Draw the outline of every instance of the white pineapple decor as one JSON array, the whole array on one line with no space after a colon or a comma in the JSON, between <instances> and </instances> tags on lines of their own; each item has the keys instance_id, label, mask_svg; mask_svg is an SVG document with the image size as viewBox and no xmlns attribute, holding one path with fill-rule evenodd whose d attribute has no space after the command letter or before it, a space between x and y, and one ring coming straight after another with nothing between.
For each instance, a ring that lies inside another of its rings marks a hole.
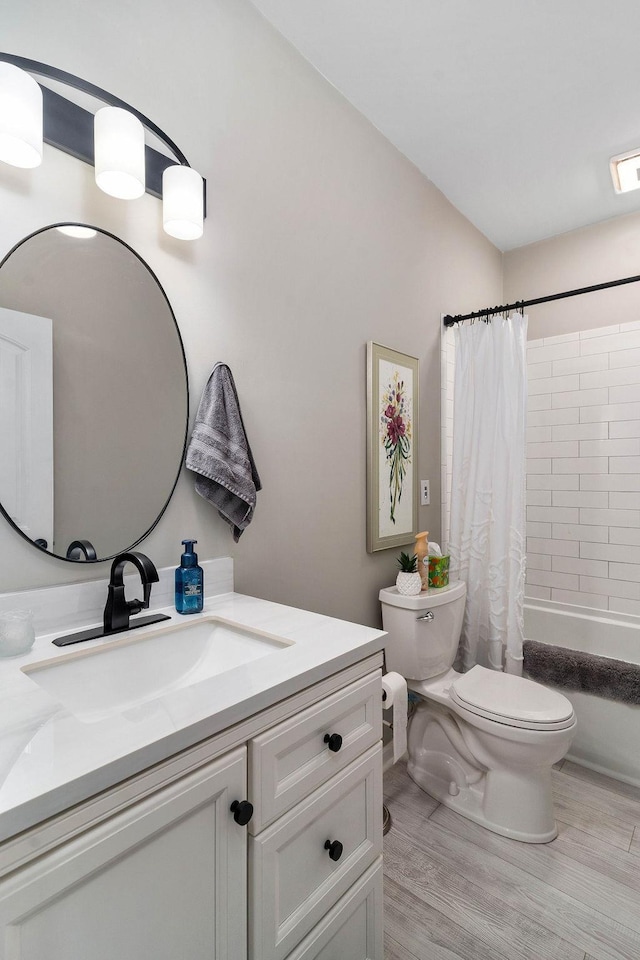
<instances>
[{"instance_id":1,"label":"white pineapple decor","mask_svg":"<svg viewBox=\"0 0 640 960\"><path fill-rule=\"evenodd\" d=\"M418 595L422 589L422 582L420 574L417 567L417 558L416 554L410 555L404 552L402 552L397 560L401 570L397 573L396 586L399 593L405 596L411 596Z\"/></svg>"}]
</instances>

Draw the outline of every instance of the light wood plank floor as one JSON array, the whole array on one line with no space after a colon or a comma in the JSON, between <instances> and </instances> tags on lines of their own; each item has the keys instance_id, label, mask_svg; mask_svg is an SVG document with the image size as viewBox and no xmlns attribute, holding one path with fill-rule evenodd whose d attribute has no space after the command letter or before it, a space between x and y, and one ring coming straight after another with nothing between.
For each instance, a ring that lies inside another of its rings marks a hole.
<instances>
[{"instance_id":1,"label":"light wood plank floor","mask_svg":"<svg viewBox=\"0 0 640 960\"><path fill-rule=\"evenodd\" d=\"M385 838L385 960L640 960L640 790L565 761L553 771L555 807L560 835L550 844L525 844L500 837L458 816L433 800L410 780L404 764L398 764L385 775L385 801L392 815L392 828Z\"/></svg>"}]
</instances>

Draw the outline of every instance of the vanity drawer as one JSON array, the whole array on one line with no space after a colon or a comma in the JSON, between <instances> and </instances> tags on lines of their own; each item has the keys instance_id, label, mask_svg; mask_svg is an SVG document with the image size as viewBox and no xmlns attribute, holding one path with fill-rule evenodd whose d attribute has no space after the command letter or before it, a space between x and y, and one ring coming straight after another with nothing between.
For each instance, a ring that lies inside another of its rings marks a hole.
<instances>
[{"instance_id":1,"label":"vanity drawer","mask_svg":"<svg viewBox=\"0 0 640 960\"><path fill-rule=\"evenodd\" d=\"M384 960L383 935L383 869L382 858L378 858L374 864L340 901L333 907L323 919L286 959L288 960Z\"/></svg>"},{"instance_id":2,"label":"vanity drawer","mask_svg":"<svg viewBox=\"0 0 640 960\"><path fill-rule=\"evenodd\" d=\"M249 744L249 789L254 808L254 816L250 825L250 832L255 835L308 794L348 765L360 754L382 738L382 702L381 671L375 671L251 740ZM333 737L332 742L325 742L325 738Z\"/></svg>"},{"instance_id":3,"label":"vanity drawer","mask_svg":"<svg viewBox=\"0 0 640 960\"><path fill-rule=\"evenodd\" d=\"M337 775L256 837L250 837L250 891L254 910L250 925L250 960L283 960L351 887L382 852L382 777L381 746L379 742ZM337 841L343 848L337 860L330 855L339 851L327 849L326 844Z\"/></svg>"}]
</instances>

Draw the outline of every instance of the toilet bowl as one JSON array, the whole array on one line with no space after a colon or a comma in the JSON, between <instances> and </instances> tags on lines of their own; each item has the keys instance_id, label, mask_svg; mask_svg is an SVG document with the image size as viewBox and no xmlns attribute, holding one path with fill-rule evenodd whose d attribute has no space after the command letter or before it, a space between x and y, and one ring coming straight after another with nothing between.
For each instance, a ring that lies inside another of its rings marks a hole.
<instances>
[{"instance_id":1,"label":"toilet bowl","mask_svg":"<svg viewBox=\"0 0 640 960\"><path fill-rule=\"evenodd\" d=\"M386 668L401 674L418 700L408 728L408 773L425 792L465 817L501 835L526 842L548 842L557 835L551 792L551 767L565 755L575 734L576 720L571 703L565 696L534 681L477 666L464 675L453 669L461 631L466 593L465 583L456 580L446 587L411 597L401 596L394 586L380 590L384 628L388 634L385 652Z\"/></svg>"}]
</instances>

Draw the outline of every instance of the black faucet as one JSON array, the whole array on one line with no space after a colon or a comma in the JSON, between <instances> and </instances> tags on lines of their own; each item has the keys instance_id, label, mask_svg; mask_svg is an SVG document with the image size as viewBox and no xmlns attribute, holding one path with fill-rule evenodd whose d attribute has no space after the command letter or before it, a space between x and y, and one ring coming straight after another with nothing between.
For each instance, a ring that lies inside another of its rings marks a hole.
<instances>
[{"instance_id":1,"label":"black faucet","mask_svg":"<svg viewBox=\"0 0 640 960\"><path fill-rule=\"evenodd\" d=\"M149 605L152 583L159 581L156 567L147 556L139 552L130 551L119 555L113 560L108 588L108 596L103 618L104 635L130 629L130 616L138 614L142 609L148 609ZM138 570L142 583L144 600L138 600L126 601L123 575L125 566L130 561Z\"/></svg>"},{"instance_id":2,"label":"black faucet","mask_svg":"<svg viewBox=\"0 0 640 960\"><path fill-rule=\"evenodd\" d=\"M159 581L157 569L151 560L144 554L133 550L119 555L113 560L108 588L107 602L104 611L102 628L95 628L70 635L57 638L51 642L58 646L63 646L82 641L107 636L154 623L170 619L166 614L153 614L131 622L130 617L149 607L152 583ZM124 568L130 561L139 572L143 588L143 600L134 599L128 602L125 597Z\"/></svg>"}]
</instances>

